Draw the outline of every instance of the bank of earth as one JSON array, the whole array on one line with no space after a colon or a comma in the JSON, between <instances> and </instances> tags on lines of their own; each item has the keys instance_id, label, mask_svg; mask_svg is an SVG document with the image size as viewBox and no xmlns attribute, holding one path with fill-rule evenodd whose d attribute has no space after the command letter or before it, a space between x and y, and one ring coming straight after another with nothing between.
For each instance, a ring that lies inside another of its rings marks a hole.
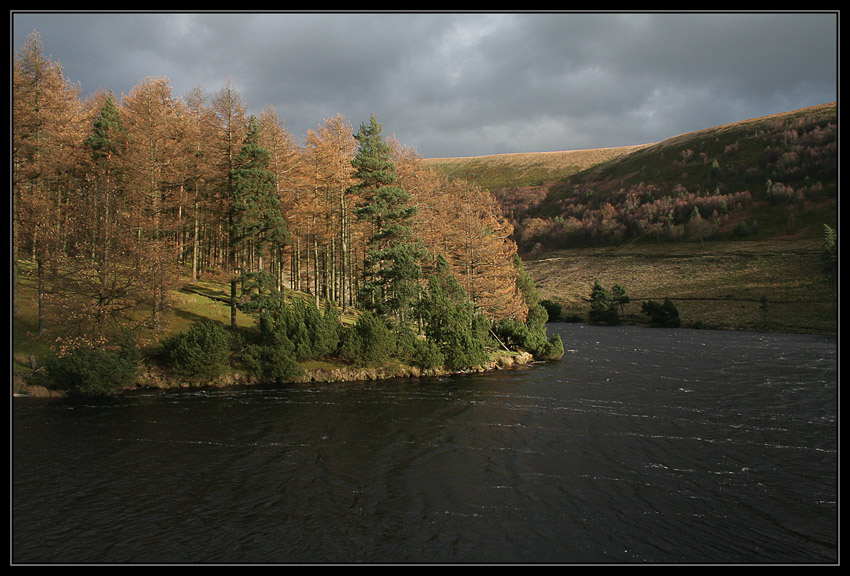
<instances>
[{"instance_id":1,"label":"bank of earth","mask_svg":"<svg viewBox=\"0 0 850 576\"><path fill-rule=\"evenodd\" d=\"M313 383L340 383L370 381L401 378L437 377L509 369L530 365L534 360L530 353L522 351L515 352L499 351L485 364L465 371L452 371L444 368L422 369L416 366L392 364L376 367L356 367L340 363L322 362L320 366L315 362L307 363L299 375L284 384L299 385ZM141 368L139 376L131 387L126 388L123 392L130 392L146 390L162 390L216 388L263 385L271 382L242 371L232 371L210 380L200 381L180 377L163 369L159 366L146 364ZM52 390L40 385L31 385L23 381L17 388L22 391L15 396L39 398L50 397L66 397L66 392L59 390Z\"/></svg>"}]
</instances>

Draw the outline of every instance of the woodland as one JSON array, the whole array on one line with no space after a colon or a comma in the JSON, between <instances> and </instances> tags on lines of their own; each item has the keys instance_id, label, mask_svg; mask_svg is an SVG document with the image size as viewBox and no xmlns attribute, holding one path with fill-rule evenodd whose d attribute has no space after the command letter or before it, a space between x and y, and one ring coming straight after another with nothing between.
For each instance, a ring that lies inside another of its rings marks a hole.
<instances>
[{"instance_id":1,"label":"woodland","mask_svg":"<svg viewBox=\"0 0 850 576\"><path fill-rule=\"evenodd\" d=\"M60 64L46 57L37 32L13 58L12 225L13 314L19 314L18 287L23 273L35 283L37 323L26 336L50 344L49 359L37 360L55 380L92 381L91 370L132 375L140 358L133 334L153 334L145 343L148 358L196 376L212 366L213 351L226 349L224 365L234 361L276 381L291 376L298 362L313 357L336 357L352 362L396 360L464 369L482 362L487 353L499 348L523 348L541 358L559 357L563 347L545 337L545 313L518 256L511 224L490 192L467 181L445 177L425 166L416 152L385 136L375 115L355 129L341 114L328 118L298 142L271 107L251 117L237 89L229 82L212 94L197 87L183 97L175 97L166 78L146 78L120 97L105 89L83 100L79 86L65 77ZM217 326L202 322L176 335L172 327L175 291L205 280L229 287L230 324ZM236 314L249 314L256 323L248 330L238 326ZM380 340L386 352L373 358L365 351ZM480 351L460 359L456 351Z\"/></svg>"}]
</instances>

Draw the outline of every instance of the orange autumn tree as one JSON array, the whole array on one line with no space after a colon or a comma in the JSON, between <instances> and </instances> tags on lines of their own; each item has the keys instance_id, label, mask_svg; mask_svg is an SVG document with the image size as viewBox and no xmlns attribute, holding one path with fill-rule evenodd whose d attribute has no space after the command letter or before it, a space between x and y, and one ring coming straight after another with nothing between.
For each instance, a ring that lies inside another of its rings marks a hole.
<instances>
[{"instance_id":1,"label":"orange autumn tree","mask_svg":"<svg viewBox=\"0 0 850 576\"><path fill-rule=\"evenodd\" d=\"M431 267L435 265L434 259L442 254L450 264L461 285L476 305L493 320L509 317L524 320L527 314L527 306L517 287L517 272L514 262L517 247L511 237L512 228L489 191L465 181L446 178L429 171L420 160L416 152L405 148L394 142L395 159L399 168L400 180L413 197L418 209L416 217L416 231L432 257Z\"/></svg>"},{"instance_id":2,"label":"orange autumn tree","mask_svg":"<svg viewBox=\"0 0 850 576\"><path fill-rule=\"evenodd\" d=\"M151 78L143 81L122 99L121 113L127 139L127 146L124 154L125 184L132 205L136 207L128 224L135 228L140 251L144 258L144 264L139 271L150 291L151 322L155 331L162 328L163 316L167 310L170 291L178 285L178 237L184 173L181 169L184 155L183 142L186 120L185 107L171 96L171 88L164 78Z\"/></svg>"},{"instance_id":3,"label":"orange autumn tree","mask_svg":"<svg viewBox=\"0 0 850 576\"><path fill-rule=\"evenodd\" d=\"M61 65L45 56L41 37L35 32L28 37L21 52L15 54L13 65L12 109L12 311L17 314L17 282L19 261L32 259L36 264L38 312L38 333L45 333L49 322L48 301L53 290L51 284L63 262L70 242L72 199L82 177L81 165L83 113L79 98L80 88L65 78Z\"/></svg>"}]
</instances>

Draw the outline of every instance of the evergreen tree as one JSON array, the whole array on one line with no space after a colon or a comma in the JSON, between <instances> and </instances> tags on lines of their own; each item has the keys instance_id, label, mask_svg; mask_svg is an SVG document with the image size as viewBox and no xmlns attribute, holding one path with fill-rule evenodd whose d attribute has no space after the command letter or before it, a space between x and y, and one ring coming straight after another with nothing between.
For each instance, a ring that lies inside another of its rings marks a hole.
<instances>
[{"instance_id":1,"label":"evergreen tree","mask_svg":"<svg viewBox=\"0 0 850 576\"><path fill-rule=\"evenodd\" d=\"M403 320L408 316L410 306L414 303L417 296L421 271L419 263L425 252L414 239L411 226L417 208L411 204L411 196L399 183L395 165L391 159L391 149L383 139L381 126L373 114L368 125L362 124L355 138L360 146L352 162L358 183L349 190L364 200L354 209L358 219L370 223L371 229L364 266L365 270L359 298L362 306L381 315L391 315Z\"/></svg>"},{"instance_id":2,"label":"evergreen tree","mask_svg":"<svg viewBox=\"0 0 850 576\"><path fill-rule=\"evenodd\" d=\"M832 299L834 305L837 301L839 273L838 266L838 242L837 231L825 224L823 225L824 237L823 250L821 258L821 269L827 280L832 290Z\"/></svg>"},{"instance_id":3,"label":"evergreen tree","mask_svg":"<svg viewBox=\"0 0 850 576\"><path fill-rule=\"evenodd\" d=\"M224 326L217 322L209 320L204 320L195 323L185 332L166 339L162 344L161 356L164 362L176 372L186 377L195 378L201 381L206 381L224 373L229 365L229 361L231 337Z\"/></svg>"},{"instance_id":4,"label":"evergreen tree","mask_svg":"<svg viewBox=\"0 0 850 576\"><path fill-rule=\"evenodd\" d=\"M451 271L447 261L441 254L437 260L436 269L429 280L427 293L422 299L419 310L425 325L425 333L428 340L436 344L447 366L454 369L466 369L483 364L488 358L487 345L490 326L488 320L481 314L476 311L473 304Z\"/></svg>"},{"instance_id":5,"label":"evergreen tree","mask_svg":"<svg viewBox=\"0 0 850 576\"><path fill-rule=\"evenodd\" d=\"M235 159L235 166L231 171L231 242L234 248L250 249L257 268L263 269L263 256L267 254L270 247L278 247L284 244L287 237L286 225L280 208L280 202L277 192L276 175L269 168L270 157L268 151L259 145L256 118L252 116L249 120L248 132L244 140L240 154ZM232 284L231 292L232 300L231 326L235 328L235 311L237 304L235 296L235 284Z\"/></svg>"},{"instance_id":6,"label":"evergreen tree","mask_svg":"<svg viewBox=\"0 0 850 576\"><path fill-rule=\"evenodd\" d=\"M650 321L652 326L660 327L675 328L679 327L681 323L680 318L679 311L669 298L666 297L663 304L650 300L642 304L642 311L650 317Z\"/></svg>"},{"instance_id":7,"label":"evergreen tree","mask_svg":"<svg viewBox=\"0 0 850 576\"><path fill-rule=\"evenodd\" d=\"M131 385L138 375L141 353L131 332L127 332L118 346L108 347L86 343L61 356L53 354L47 359L44 372L35 375L36 381L42 382L49 387L66 390L70 393L91 396L117 393Z\"/></svg>"},{"instance_id":8,"label":"evergreen tree","mask_svg":"<svg viewBox=\"0 0 850 576\"><path fill-rule=\"evenodd\" d=\"M127 192L124 180L126 175L124 154L127 146L127 135L118 107L111 93L106 98L94 121L92 131L84 143L91 155L92 169L86 202L72 206L76 216L78 257L73 259L74 270L68 274L79 284L74 288L88 297L81 307L94 321L94 331L104 331L107 320L116 321L118 316L135 306L145 298L148 289L141 275L143 255L137 240L137 229L132 225L140 207Z\"/></svg>"},{"instance_id":9,"label":"evergreen tree","mask_svg":"<svg viewBox=\"0 0 850 576\"><path fill-rule=\"evenodd\" d=\"M592 323L614 325L620 324L620 317L617 308L618 302L609 290L605 289L597 279L593 285L591 292L591 309L589 313L589 318Z\"/></svg>"},{"instance_id":10,"label":"evergreen tree","mask_svg":"<svg viewBox=\"0 0 850 576\"><path fill-rule=\"evenodd\" d=\"M341 353L342 358L351 363L364 366L368 365L377 366L383 365L390 359L391 355L396 348L395 338L385 319L370 312L366 311L359 317L355 326L346 330L342 336Z\"/></svg>"},{"instance_id":11,"label":"evergreen tree","mask_svg":"<svg viewBox=\"0 0 850 576\"><path fill-rule=\"evenodd\" d=\"M630 303L630 297L627 295L625 287L618 283L615 283L612 290L612 299L615 304L619 305L623 320L625 320L625 315L624 308L625 304Z\"/></svg>"},{"instance_id":12,"label":"evergreen tree","mask_svg":"<svg viewBox=\"0 0 850 576\"><path fill-rule=\"evenodd\" d=\"M540 297L532 279L525 269L521 260L517 254L514 259L517 275L516 286L525 301L528 311L524 322L513 318L504 319L497 324L495 328L502 342L531 353L537 360L556 360L563 356L563 343L559 335L555 335L549 338L546 332L546 324L548 320L548 313L541 302Z\"/></svg>"},{"instance_id":13,"label":"evergreen tree","mask_svg":"<svg viewBox=\"0 0 850 576\"><path fill-rule=\"evenodd\" d=\"M828 225L824 224L823 229L824 236L823 247L823 251L821 261L821 268L825 276L830 283L835 283L838 279L838 243L837 232Z\"/></svg>"}]
</instances>

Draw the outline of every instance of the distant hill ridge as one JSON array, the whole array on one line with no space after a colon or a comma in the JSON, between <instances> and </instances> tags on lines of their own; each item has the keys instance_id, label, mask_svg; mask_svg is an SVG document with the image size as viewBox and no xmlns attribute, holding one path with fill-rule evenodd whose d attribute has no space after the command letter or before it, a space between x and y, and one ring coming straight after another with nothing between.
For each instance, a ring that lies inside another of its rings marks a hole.
<instances>
[{"instance_id":1,"label":"distant hill ridge","mask_svg":"<svg viewBox=\"0 0 850 576\"><path fill-rule=\"evenodd\" d=\"M426 164L447 176L465 179L492 191L515 226L515 237L522 250L556 249L564 246L614 244L647 236L678 241L691 232L703 237L739 234L797 234L802 227L815 235L820 233L818 222L834 223L837 211L837 107L835 102L731 123L674 136L657 143L601 149L491 155L478 157L425 159ZM707 223L698 233L693 222L694 208Z\"/></svg>"}]
</instances>

